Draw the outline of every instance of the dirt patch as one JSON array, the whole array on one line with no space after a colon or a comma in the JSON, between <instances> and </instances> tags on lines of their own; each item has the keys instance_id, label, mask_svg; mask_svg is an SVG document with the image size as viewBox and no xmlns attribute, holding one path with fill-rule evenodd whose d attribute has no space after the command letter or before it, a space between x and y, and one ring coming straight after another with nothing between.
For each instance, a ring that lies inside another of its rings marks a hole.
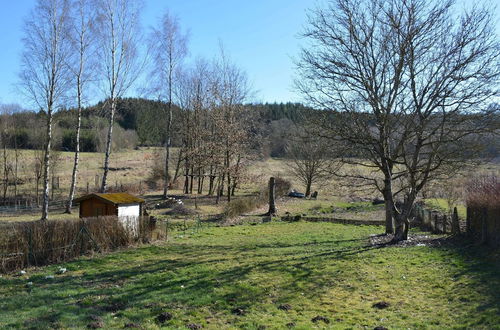
<instances>
[{"instance_id":1,"label":"dirt patch","mask_svg":"<svg viewBox=\"0 0 500 330\"><path fill-rule=\"evenodd\" d=\"M373 308L381 309L385 309L389 307L390 307L390 303L389 303L385 301L380 301L382 302L378 302L372 305Z\"/></svg>"},{"instance_id":2,"label":"dirt patch","mask_svg":"<svg viewBox=\"0 0 500 330\"><path fill-rule=\"evenodd\" d=\"M104 328L104 323L101 321L96 321L89 323L87 326L87 328L92 329L97 329Z\"/></svg>"},{"instance_id":3,"label":"dirt patch","mask_svg":"<svg viewBox=\"0 0 500 330\"><path fill-rule=\"evenodd\" d=\"M107 312L110 312L115 313L126 308L126 305L118 302L119 303L112 303L108 305L103 307L103 310Z\"/></svg>"},{"instance_id":4,"label":"dirt patch","mask_svg":"<svg viewBox=\"0 0 500 330\"><path fill-rule=\"evenodd\" d=\"M285 311L290 311L292 308L290 304L282 304L278 306L278 309Z\"/></svg>"},{"instance_id":5,"label":"dirt patch","mask_svg":"<svg viewBox=\"0 0 500 330\"><path fill-rule=\"evenodd\" d=\"M409 246L421 246L438 247L446 245L454 245L454 237L447 237L430 235L420 234L409 234L408 240L397 242L393 242L394 235L390 234L382 234L380 235L374 235L370 236L370 245L379 247L382 246L411 247Z\"/></svg>"},{"instance_id":6,"label":"dirt patch","mask_svg":"<svg viewBox=\"0 0 500 330\"><path fill-rule=\"evenodd\" d=\"M235 308L231 311L233 315L234 314L239 316L242 316L246 314L245 310L241 308Z\"/></svg>"},{"instance_id":7,"label":"dirt patch","mask_svg":"<svg viewBox=\"0 0 500 330\"><path fill-rule=\"evenodd\" d=\"M165 323L165 322L170 320L174 317L173 316L171 313L167 312L163 312L157 316L157 319L159 323Z\"/></svg>"},{"instance_id":8,"label":"dirt patch","mask_svg":"<svg viewBox=\"0 0 500 330\"><path fill-rule=\"evenodd\" d=\"M327 317L321 316L317 316L313 318L310 320L314 323L317 323L321 321L327 324L331 323L330 322L330 321Z\"/></svg>"}]
</instances>

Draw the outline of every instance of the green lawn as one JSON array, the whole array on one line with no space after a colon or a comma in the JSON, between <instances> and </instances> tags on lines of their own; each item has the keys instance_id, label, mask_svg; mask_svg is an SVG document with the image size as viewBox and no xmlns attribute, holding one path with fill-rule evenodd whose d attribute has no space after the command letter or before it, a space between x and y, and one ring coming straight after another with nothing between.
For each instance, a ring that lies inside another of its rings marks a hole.
<instances>
[{"instance_id":1,"label":"green lawn","mask_svg":"<svg viewBox=\"0 0 500 330\"><path fill-rule=\"evenodd\" d=\"M69 271L52 279L44 279L48 275L53 275L59 266L46 267L21 277L3 276L0 280L0 328L84 328L90 325L117 328L134 325L154 329L161 326L183 330L188 325L214 329L267 329L356 328L383 326L390 329L425 328L500 328L500 265L498 253L463 248L418 246L374 248L368 245L368 235L381 232L381 227L298 222L204 228L199 232L173 238L169 243L132 249L94 258L84 258L64 265ZM173 317L161 325L156 317L165 311ZM372 306L380 302L388 302L388 307L381 310ZM329 322L311 320L318 316L324 317Z\"/></svg>"}]
</instances>

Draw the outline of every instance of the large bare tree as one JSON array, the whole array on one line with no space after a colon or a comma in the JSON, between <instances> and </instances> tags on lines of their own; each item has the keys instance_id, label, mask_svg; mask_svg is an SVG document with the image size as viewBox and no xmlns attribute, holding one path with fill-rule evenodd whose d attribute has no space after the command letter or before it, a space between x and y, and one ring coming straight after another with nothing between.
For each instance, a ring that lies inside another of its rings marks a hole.
<instances>
[{"instance_id":1,"label":"large bare tree","mask_svg":"<svg viewBox=\"0 0 500 330\"><path fill-rule=\"evenodd\" d=\"M22 57L22 69L20 75L22 88L31 101L40 109L45 112L46 118L45 152L44 156L42 220L48 220L49 202L49 177L52 141L52 129L53 113L62 102L68 87L69 76L66 62L69 55L68 28L69 0L37 0L35 7L25 21L23 43L24 49Z\"/></svg>"},{"instance_id":2,"label":"large bare tree","mask_svg":"<svg viewBox=\"0 0 500 330\"><path fill-rule=\"evenodd\" d=\"M170 181L169 170L171 141L172 137L172 128L173 114L172 110L173 104L173 86L177 75L176 72L187 54L187 35L181 31L178 18L173 16L167 11L161 19L158 26L151 31L149 43L152 55L153 68L151 72L149 81L153 84L152 92L159 99L165 100L167 104L166 114L167 118L167 124L165 136L165 158L163 198L167 198Z\"/></svg>"},{"instance_id":3,"label":"large bare tree","mask_svg":"<svg viewBox=\"0 0 500 330\"><path fill-rule=\"evenodd\" d=\"M94 11L87 0L74 0L72 3L72 23L69 31L71 39L73 51L76 53L69 65L73 78L76 94L77 120L75 142L75 151L72 175L69 194L66 206L66 213L71 213L71 210L76 188L78 171L80 147L80 139L82 115L84 100L84 94L92 75L92 66L90 65L91 57L93 51L92 44L94 40L92 33L92 25L95 19Z\"/></svg>"},{"instance_id":4,"label":"large bare tree","mask_svg":"<svg viewBox=\"0 0 500 330\"><path fill-rule=\"evenodd\" d=\"M343 145L344 163L365 167L378 172L380 176L351 175L353 179L366 179L379 189L386 201L386 233L396 233L396 240L406 238L409 218L416 196L431 179L450 171L450 167L470 144L466 144L466 138L482 132L487 128L484 121L474 121L471 113L480 111L498 93L499 61L499 48L493 20L487 8L475 7L460 14L453 1L415 0L334 0L327 7L316 9L310 16L310 23L305 35L311 45L304 48L298 66L301 79L297 85L311 103L324 111L315 122L323 135ZM398 197L403 195L404 203L395 203Z\"/></svg>"},{"instance_id":5,"label":"large bare tree","mask_svg":"<svg viewBox=\"0 0 500 330\"><path fill-rule=\"evenodd\" d=\"M108 116L108 128L106 142L101 191L106 193L111 151L112 151L113 128L118 101L131 86L137 78L142 67L138 54L138 43L141 37L140 26L140 14L142 7L142 1L138 0L94 0L97 16L94 26L97 48L96 52L103 83L102 87L107 98Z\"/></svg>"}]
</instances>

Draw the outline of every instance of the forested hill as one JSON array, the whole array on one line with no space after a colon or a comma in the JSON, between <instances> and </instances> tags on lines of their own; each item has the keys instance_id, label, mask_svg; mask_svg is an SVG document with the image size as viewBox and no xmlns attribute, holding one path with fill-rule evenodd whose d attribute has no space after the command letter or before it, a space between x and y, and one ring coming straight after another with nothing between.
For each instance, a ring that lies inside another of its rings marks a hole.
<instances>
[{"instance_id":1,"label":"forested hill","mask_svg":"<svg viewBox=\"0 0 500 330\"><path fill-rule=\"evenodd\" d=\"M115 131L121 138L115 140L118 148L129 148L137 145L146 146L158 146L163 145L165 135L167 103L161 101L138 98L124 98L119 100L117 108ZM258 135L265 139L271 138L273 142L268 145L266 153L275 156L282 156L284 151L284 136L294 123L300 122L303 113L312 110L299 103L267 103L265 104L247 104L246 106L253 114L253 119L257 121ZM2 140L8 147L15 147L28 149L41 148L38 141L43 141L42 137L45 117L44 112L23 111L9 116L5 115L0 117L0 121L7 129L4 133ZM105 133L107 126L107 116L108 106L104 100L96 104L84 109L82 121L82 151L101 151L105 140ZM54 115L55 148L68 151L74 149L75 131L77 118L75 109L61 109ZM180 136L175 132L180 132L185 125L182 111L174 104L173 113L174 118L173 137L173 145L181 145Z\"/></svg>"},{"instance_id":2,"label":"forested hill","mask_svg":"<svg viewBox=\"0 0 500 330\"><path fill-rule=\"evenodd\" d=\"M117 149L133 148L137 146L164 146L165 135L167 103L161 101L138 98L123 98L118 101L116 120L114 132L115 136L113 147ZM294 124L299 124L314 110L299 103L245 104L248 109L254 123L251 131L254 151L263 156L284 157L289 134L294 130ZM40 149L44 146L40 145L44 138L45 112L39 112L21 111L17 110L13 115L0 115L0 124L2 129L1 144L9 148ZM104 150L108 121L107 116L108 106L104 101L84 109L82 119L81 150L87 152L96 152ZM54 148L63 151L73 151L75 144L75 130L77 118L75 109L61 109L54 116ZM177 146L182 145L182 133L186 128L185 113L174 105L173 110L172 145ZM484 136L484 147L481 156L490 157L499 157L499 142L495 135Z\"/></svg>"}]
</instances>

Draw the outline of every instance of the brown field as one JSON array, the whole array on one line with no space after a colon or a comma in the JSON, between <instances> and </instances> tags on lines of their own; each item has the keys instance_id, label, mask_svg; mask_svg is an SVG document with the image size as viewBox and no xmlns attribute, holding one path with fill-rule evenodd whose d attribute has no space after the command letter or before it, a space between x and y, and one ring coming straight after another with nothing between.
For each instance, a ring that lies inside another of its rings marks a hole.
<instances>
[{"instance_id":1,"label":"brown field","mask_svg":"<svg viewBox=\"0 0 500 330\"><path fill-rule=\"evenodd\" d=\"M360 187L357 188L336 179L332 179L313 186L313 190L317 190L320 197L316 200L281 198L278 202L278 210L280 214L286 213L316 215L334 212L336 216L359 219L376 220L383 218L383 210L363 207L369 205L369 201L379 195L373 189ZM182 218L185 216L171 214L165 209L155 209L155 205L160 201L160 191L155 189L149 189L145 183L155 162L155 158L161 152L161 148L142 148L112 153L108 184L112 189L117 188L131 186L132 193L141 195L146 199L151 214L162 217ZM294 189L301 191L305 190L298 181L290 175L284 159L272 159L253 161L248 163L245 178L237 192L237 198L258 192L266 187L267 181L270 176L278 176L290 181ZM103 154L99 153L82 153L81 157L78 184L77 196L85 194L88 186L90 192L98 190L95 183L100 183L102 170ZM222 213L226 204L224 197L217 206L214 197L199 195L187 196L183 194L181 190L174 186L170 193L184 200L186 208L194 210L191 215L210 216ZM54 202L61 204L67 197L70 182L73 163L73 152L60 152L55 165L54 176L59 178L60 188L54 191ZM35 188L33 176L33 165L34 151L25 150L20 153L20 177L26 182L18 187L19 191L26 194L34 194ZM0 221L15 221L38 220L39 212L35 210L31 212L0 212ZM55 209L51 212L50 219L61 219L76 218L78 213L76 209L72 215L63 214L60 207ZM497 173L500 169L498 164L489 163L474 172ZM432 207L445 209L446 201L441 198L433 198ZM456 186L461 185L466 175L456 179ZM258 209L247 216L254 216L266 210ZM351 205L358 205L354 210L346 210Z\"/></svg>"}]
</instances>

